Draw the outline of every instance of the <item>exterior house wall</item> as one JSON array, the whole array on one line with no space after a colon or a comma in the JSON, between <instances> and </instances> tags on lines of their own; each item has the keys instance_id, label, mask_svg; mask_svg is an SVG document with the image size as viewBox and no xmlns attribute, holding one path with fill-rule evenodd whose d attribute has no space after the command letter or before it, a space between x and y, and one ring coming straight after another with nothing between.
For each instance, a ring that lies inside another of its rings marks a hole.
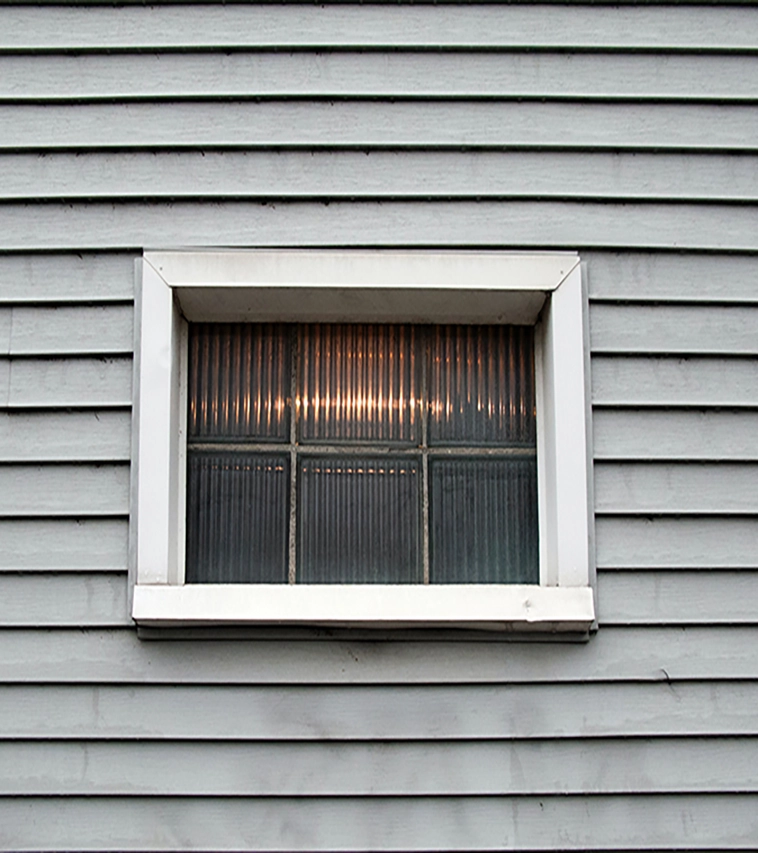
<instances>
[{"instance_id":1,"label":"exterior house wall","mask_svg":"<svg viewBox=\"0 0 758 853\"><path fill-rule=\"evenodd\" d=\"M758 11L748 5L441 5L2 6L0 22L0 848L17 850L754 849L758 843L758 164ZM590 293L599 631L587 644L498 642L234 637L140 640L126 612L134 261L144 249L176 246L442 247L580 251Z\"/></svg>"}]
</instances>

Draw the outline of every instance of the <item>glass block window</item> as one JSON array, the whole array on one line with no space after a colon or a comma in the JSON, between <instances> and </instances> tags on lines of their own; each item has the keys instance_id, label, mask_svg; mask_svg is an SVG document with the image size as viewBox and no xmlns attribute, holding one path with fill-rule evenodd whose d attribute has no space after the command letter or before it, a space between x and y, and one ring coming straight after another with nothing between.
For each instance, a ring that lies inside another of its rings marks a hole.
<instances>
[{"instance_id":1,"label":"glass block window","mask_svg":"<svg viewBox=\"0 0 758 853\"><path fill-rule=\"evenodd\" d=\"M533 328L525 326L444 326L340 324L190 324L189 356L186 583L307 583L376 584L539 583L534 352Z\"/></svg>"}]
</instances>

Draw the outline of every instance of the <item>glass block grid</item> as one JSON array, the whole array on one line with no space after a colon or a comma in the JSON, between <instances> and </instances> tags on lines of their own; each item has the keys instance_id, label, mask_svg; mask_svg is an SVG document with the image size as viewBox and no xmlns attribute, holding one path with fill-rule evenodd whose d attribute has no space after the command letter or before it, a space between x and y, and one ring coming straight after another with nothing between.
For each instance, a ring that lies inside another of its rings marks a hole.
<instances>
[{"instance_id":1,"label":"glass block grid","mask_svg":"<svg viewBox=\"0 0 758 853\"><path fill-rule=\"evenodd\" d=\"M352 324L190 324L188 426L187 583L538 583L537 479L533 329L514 326L427 326Z\"/></svg>"}]
</instances>

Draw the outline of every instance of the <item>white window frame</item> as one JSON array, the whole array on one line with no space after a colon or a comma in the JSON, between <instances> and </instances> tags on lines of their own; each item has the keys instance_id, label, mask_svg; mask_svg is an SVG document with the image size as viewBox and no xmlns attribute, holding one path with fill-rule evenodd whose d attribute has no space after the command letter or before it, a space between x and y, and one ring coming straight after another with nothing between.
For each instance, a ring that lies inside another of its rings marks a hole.
<instances>
[{"instance_id":1,"label":"white window frame","mask_svg":"<svg viewBox=\"0 0 758 853\"><path fill-rule=\"evenodd\" d=\"M587 632L595 625L593 517L592 507L587 312L579 257L572 253L541 253L406 251L248 250L244 251L146 251L137 264L130 553L132 618L140 625L269 624L372 627L459 627L506 631ZM187 321L219 321L490 323L505 322L535 325L540 585L428 585L184 584L187 348Z\"/></svg>"}]
</instances>

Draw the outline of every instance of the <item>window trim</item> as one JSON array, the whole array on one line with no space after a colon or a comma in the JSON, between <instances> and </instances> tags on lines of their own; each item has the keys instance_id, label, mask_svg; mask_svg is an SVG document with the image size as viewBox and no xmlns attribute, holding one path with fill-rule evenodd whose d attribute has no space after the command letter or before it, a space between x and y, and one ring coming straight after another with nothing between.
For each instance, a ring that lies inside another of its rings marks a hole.
<instances>
[{"instance_id":1,"label":"window trim","mask_svg":"<svg viewBox=\"0 0 758 853\"><path fill-rule=\"evenodd\" d=\"M248 250L244 251L147 251L137 263L130 552L132 618L140 625L273 624L380 627L460 627L518 631L585 632L595 625L592 509L587 314L579 256L572 253L537 253L408 251ZM540 585L297 585L183 584L186 444L187 320L223 321L354 322L513 322L535 324L540 575Z\"/></svg>"}]
</instances>

